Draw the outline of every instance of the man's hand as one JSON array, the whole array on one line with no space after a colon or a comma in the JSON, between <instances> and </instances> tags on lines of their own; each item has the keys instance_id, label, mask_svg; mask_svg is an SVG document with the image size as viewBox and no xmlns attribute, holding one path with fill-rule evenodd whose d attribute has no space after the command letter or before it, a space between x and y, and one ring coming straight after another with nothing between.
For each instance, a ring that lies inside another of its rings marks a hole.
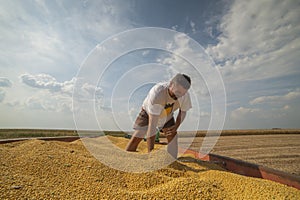
<instances>
[{"instance_id":1,"label":"man's hand","mask_svg":"<svg viewBox=\"0 0 300 200\"><path fill-rule=\"evenodd\" d=\"M165 136L170 137L170 136L174 137L177 133L177 130L184 119L186 115L186 113L187 112L183 111L180 110L178 115L176 119L175 125L172 126L167 128L163 128L162 130Z\"/></svg>"},{"instance_id":2,"label":"man's hand","mask_svg":"<svg viewBox=\"0 0 300 200\"><path fill-rule=\"evenodd\" d=\"M162 130L166 137L167 136L175 136L177 133L178 126L174 125L172 126L167 128L163 128Z\"/></svg>"}]
</instances>

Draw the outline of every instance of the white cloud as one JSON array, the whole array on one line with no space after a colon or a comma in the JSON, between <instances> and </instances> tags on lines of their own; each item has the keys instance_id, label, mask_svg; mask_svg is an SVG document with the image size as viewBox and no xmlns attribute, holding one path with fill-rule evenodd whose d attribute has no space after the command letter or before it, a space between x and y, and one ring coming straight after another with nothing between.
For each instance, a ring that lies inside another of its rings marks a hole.
<instances>
[{"instance_id":1,"label":"white cloud","mask_svg":"<svg viewBox=\"0 0 300 200\"><path fill-rule=\"evenodd\" d=\"M296 2L291 0L285 1L235 1L229 11L222 19L220 27L221 34L218 38L218 44L207 47L207 50L220 65L222 73L226 77L228 81L237 80L254 79L260 79L285 75L292 74L298 70L299 57L300 43L299 35L300 33L300 26L299 22L300 16L300 5Z\"/></svg>"},{"instance_id":2,"label":"white cloud","mask_svg":"<svg viewBox=\"0 0 300 200\"><path fill-rule=\"evenodd\" d=\"M271 107L273 108L266 107L260 108L244 107L240 107L232 111L229 116L227 116L228 120L227 127L233 127L238 129L242 129L257 128L255 129L264 128L271 128L275 127L286 128L298 128L299 118L299 108L298 104L288 104L278 107Z\"/></svg>"},{"instance_id":3,"label":"white cloud","mask_svg":"<svg viewBox=\"0 0 300 200\"><path fill-rule=\"evenodd\" d=\"M5 103L6 105L15 111L18 111L34 113L36 111L44 111L50 115L53 113L59 114L58 113L65 115L65 114L69 115L73 111L72 104L72 98L64 94L55 93L45 90L41 91L38 91L34 94L24 99L12 100L8 102Z\"/></svg>"},{"instance_id":4,"label":"white cloud","mask_svg":"<svg viewBox=\"0 0 300 200\"><path fill-rule=\"evenodd\" d=\"M27 108L34 109L38 109L47 110L47 109L44 105L43 107L43 103L41 99L36 97L31 97L27 99L26 104L29 107Z\"/></svg>"},{"instance_id":5,"label":"white cloud","mask_svg":"<svg viewBox=\"0 0 300 200\"><path fill-rule=\"evenodd\" d=\"M0 77L0 87L11 87L12 86L12 82L7 78L3 77Z\"/></svg>"},{"instance_id":6,"label":"white cloud","mask_svg":"<svg viewBox=\"0 0 300 200\"><path fill-rule=\"evenodd\" d=\"M28 86L38 89L42 89L42 91L38 91L35 95L28 98L25 103L26 106L33 109L39 109L51 111L62 112L72 112L72 98L84 100L95 101L99 104L101 104L101 100L103 96L103 91L100 87L94 86L88 83L84 82L79 82L81 81L73 77L70 81L58 82L53 76L46 74L40 74L34 75L28 74L24 74L20 76L21 81ZM76 87L76 91L73 95L74 87ZM101 108L101 105L97 106Z\"/></svg>"},{"instance_id":7,"label":"white cloud","mask_svg":"<svg viewBox=\"0 0 300 200\"><path fill-rule=\"evenodd\" d=\"M76 87L81 91L77 93L81 95L79 96L83 96L86 98L93 98L94 95L99 98L102 96L102 89L85 82L81 83L77 78L72 78L70 81L58 82L55 78L48 74L40 74L34 75L28 74L24 74L20 76L21 81L25 84L29 86L34 88L47 89L51 92L59 92L63 94L67 94L68 96L72 96L76 81L78 81Z\"/></svg>"},{"instance_id":8,"label":"white cloud","mask_svg":"<svg viewBox=\"0 0 300 200\"><path fill-rule=\"evenodd\" d=\"M0 88L0 102L2 102L4 100L5 96L5 92Z\"/></svg>"},{"instance_id":9,"label":"white cloud","mask_svg":"<svg viewBox=\"0 0 300 200\"><path fill-rule=\"evenodd\" d=\"M15 100L11 100L11 101L4 103L11 108L19 108L23 107L23 105L21 101L16 99Z\"/></svg>"},{"instance_id":10,"label":"white cloud","mask_svg":"<svg viewBox=\"0 0 300 200\"><path fill-rule=\"evenodd\" d=\"M195 25L196 26L195 22L191 21L190 20L190 25L192 29L192 32L195 33L196 31Z\"/></svg>"},{"instance_id":11,"label":"white cloud","mask_svg":"<svg viewBox=\"0 0 300 200\"><path fill-rule=\"evenodd\" d=\"M175 25L170 28L176 31L178 29L178 25Z\"/></svg>"},{"instance_id":12,"label":"white cloud","mask_svg":"<svg viewBox=\"0 0 300 200\"><path fill-rule=\"evenodd\" d=\"M207 26L204 31L206 34L212 38L214 38L213 31L213 27L211 26Z\"/></svg>"},{"instance_id":13,"label":"white cloud","mask_svg":"<svg viewBox=\"0 0 300 200\"><path fill-rule=\"evenodd\" d=\"M248 115L255 115L261 110L257 109L251 108L240 107L236 109L231 112L231 115L232 119L237 120L245 118Z\"/></svg>"},{"instance_id":14,"label":"white cloud","mask_svg":"<svg viewBox=\"0 0 300 200\"><path fill-rule=\"evenodd\" d=\"M250 104L253 105L257 104L270 103L283 104L290 101L295 99L299 99L300 97L300 89L296 89L295 91L292 91L286 94L279 96L281 95L268 96L264 96L258 97L250 101Z\"/></svg>"},{"instance_id":15,"label":"white cloud","mask_svg":"<svg viewBox=\"0 0 300 200\"><path fill-rule=\"evenodd\" d=\"M70 97L63 95L59 94L55 94L45 91L44 91L37 94L26 99L25 106L32 110L41 110L53 112L66 113L70 113L73 111L72 104L72 100Z\"/></svg>"},{"instance_id":16,"label":"white cloud","mask_svg":"<svg viewBox=\"0 0 300 200\"><path fill-rule=\"evenodd\" d=\"M27 85L31 87L41 88L44 89L48 89L52 91L60 91L63 85L63 83L59 83L55 78L47 74L42 74L34 75L28 74L24 74L20 76L21 81Z\"/></svg>"},{"instance_id":17,"label":"white cloud","mask_svg":"<svg viewBox=\"0 0 300 200\"><path fill-rule=\"evenodd\" d=\"M4 99L6 95L6 91L3 89L1 88L7 88L12 86L12 82L7 78L3 77L0 77L0 103L3 102Z\"/></svg>"}]
</instances>

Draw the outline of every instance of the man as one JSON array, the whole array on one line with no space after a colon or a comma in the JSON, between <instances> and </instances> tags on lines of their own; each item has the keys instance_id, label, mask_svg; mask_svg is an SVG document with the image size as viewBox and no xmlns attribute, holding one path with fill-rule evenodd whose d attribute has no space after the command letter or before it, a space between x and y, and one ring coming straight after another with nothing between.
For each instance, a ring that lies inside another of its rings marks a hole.
<instances>
[{"instance_id":1,"label":"man","mask_svg":"<svg viewBox=\"0 0 300 200\"><path fill-rule=\"evenodd\" d=\"M135 122L134 127L135 131L128 144L126 148L127 151L136 151L138 145L143 139L146 134L147 138L148 152L154 149L155 137L157 128L166 135L168 143L167 149L168 153L175 158L177 158L178 150L178 143L177 130L184 119L188 110L192 107L191 102L190 96L188 92L191 84L191 80L190 77L184 74L178 74L172 78L170 82L159 83L154 86L149 92L143 103L141 112L139 114ZM173 116L173 112L179 109L179 111L175 121Z\"/></svg>"}]
</instances>

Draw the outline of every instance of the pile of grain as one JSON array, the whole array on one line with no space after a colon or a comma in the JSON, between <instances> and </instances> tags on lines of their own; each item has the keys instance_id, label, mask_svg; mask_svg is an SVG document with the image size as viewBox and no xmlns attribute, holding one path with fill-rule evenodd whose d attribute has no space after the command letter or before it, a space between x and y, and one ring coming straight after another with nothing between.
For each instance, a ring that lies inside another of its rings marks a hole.
<instances>
[{"instance_id":1,"label":"pile of grain","mask_svg":"<svg viewBox=\"0 0 300 200\"><path fill-rule=\"evenodd\" d=\"M300 191L294 188L266 180L246 177L226 172L217 166L206 162L193 162L193 158L184 158L185 162L179 160L161 169L152 172L140 173L129 173L112 169L101 163L90 154L86 149L80 140L71 143L52 141L30 140L0 145L0 198L3 199L164 199L266 199L300 199ZM129 140L122 138L110 138L115 144L123 148ZM144 152L146 148L145 142L140 147L140 151Z\"/></svg>"}]
</instances>

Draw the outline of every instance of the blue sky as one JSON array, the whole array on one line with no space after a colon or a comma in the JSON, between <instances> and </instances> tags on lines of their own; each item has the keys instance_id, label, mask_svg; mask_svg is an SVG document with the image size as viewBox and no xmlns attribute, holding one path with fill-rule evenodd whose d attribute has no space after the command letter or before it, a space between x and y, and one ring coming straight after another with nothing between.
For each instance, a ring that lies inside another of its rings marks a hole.
<instances>
[{"instance_id":1,"label":"blue sky","mask_svg":"<svg viewBox=\"0 0 300 200\"><path fill-rule=\"evenodd\" d=\"M114 35L136 28L151 27L165 28L183 33L200 44L214 62L221 75L226 90L226 117L224 129L283 128L299 128L300 110L300 65L300 25L299 2L291 0L283 1L232 1L228 0L212 1L147 0L129 1L52 0L20 0L8 1L2 0L0 6L0 46L1 50L0 65L0 128L75 128L73 113L78 113L77 107L72 105L72 95L81 67L95 47ZM179 57L169 52L155 49L141 49L122 56L113 62L96 85L86 83L79 86L80 95L89 98L96 94L95 116L104 129L131 129L132 123L149 88L157 81L167 81L172 75L171 67L160 70L160 66L185 64ZM199 100L187 117L181 129L189 129L193 128L206 129L211 119L210 95L204 81L195 75L193 82L193 95ZM178 47L175 52L181 54L188 53L190 49L189 42L179 35L173 38ZM133 93L126 90L133 87L137 80L148 80L147 84L136 86ZM82 114L83 127L95 129ZM193 73L187 66L177 69L184 73ZM128 40L128 44L136 42ZM126 77L127 82L121 78Z\"/></svg>"}]
</instances>

